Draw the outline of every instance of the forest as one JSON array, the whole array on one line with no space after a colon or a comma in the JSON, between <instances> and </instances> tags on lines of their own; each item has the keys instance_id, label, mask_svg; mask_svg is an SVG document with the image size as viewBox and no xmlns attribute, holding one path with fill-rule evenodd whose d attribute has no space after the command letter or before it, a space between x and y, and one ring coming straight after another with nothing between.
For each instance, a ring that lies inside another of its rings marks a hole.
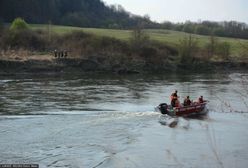
<instances>
[{"instance_id":1,"label":"forest","mask_svg":"<svg viewBox=\"0 0 248 168\"><path fill-rule=\"evenodd\" d=\"M151 22L149 18L140 16L134 15L126 11L122 6L118 5L114 5L108 6L103 2L99 0L35 0L0 0L0 17L3 21L8 23L12 22L15 18L20 17L24 19L29 23L44 24L50 23L60 25L84 27L109 28L123 29L124 28L130 28L135 26L142 22L146 27L149 27L149 24L156 24Z\"/></svg>"},{"instance_id":2,"label":"forest","mask_svg":"<svg viewBox=\"0 0 248 168\"><path fill-rule=\"evenodd\" d=\"M168 21L164 21L166 22L161 23L161 28L166 29L178 31L182 31L188 33L204 35L217 36L222 37L226 37L239 38L248 39L248 25L245 23L243 23L235 21L225 21L221 22L207 21L203 21L195 22L187 21L184 23L173 23Z\"/></svg>"}]
</instances>

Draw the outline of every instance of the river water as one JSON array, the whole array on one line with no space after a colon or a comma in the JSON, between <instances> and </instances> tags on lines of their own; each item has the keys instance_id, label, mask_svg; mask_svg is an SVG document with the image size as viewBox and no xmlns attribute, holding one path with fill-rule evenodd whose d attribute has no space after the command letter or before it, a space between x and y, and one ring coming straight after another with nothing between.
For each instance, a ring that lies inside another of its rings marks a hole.
<instances>
[{"instance_id":1,"label":"river water","mask_svg":"<svg viewBox=\"0 0 248 168\"><path fill-rule=\"evenodd\" d=\"M246 168L248 164L248 100L247 96L248 90L248 73L240 72L231 72L233 73L189 74L141 75L121 76L110 75L50 74L42 74L5 75L0 76L0 164L7 163L31 163L38 164L42 167L101 168L175 168L179 167L194 168L212 168L217 167ZM158 123L160 114L153 111L154 107L160 103L169 101L169 96L176 88L179 92L181 99L188 95L194 100L202 94L209 102L208 106L209 114L203 118L194 119L180 118L177 126L173 128Z\"/></svg>"}]
</instances>

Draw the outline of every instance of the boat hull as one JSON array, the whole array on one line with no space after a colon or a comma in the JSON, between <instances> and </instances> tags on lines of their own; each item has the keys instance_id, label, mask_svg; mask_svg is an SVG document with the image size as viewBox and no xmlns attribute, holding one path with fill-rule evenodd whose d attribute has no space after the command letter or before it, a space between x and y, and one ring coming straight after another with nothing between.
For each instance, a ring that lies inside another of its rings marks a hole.
<instances>
[{"instance_id":1,"label":"boat hull","mask_svg":"<svg viewBox=\"0 0 248 168\"><path fill-rule=\"evenodd\" d=\"M206 108L207 103L205 102L203 103L193 103L192 105L188 106L176 107L174 108L164 103L159 105L156 109L156 111L158 111L162 113L163 114L167 114L171 116L189 116L200 115L204 115L208 113L207 106Z\"/></svg>"}]
</instances>

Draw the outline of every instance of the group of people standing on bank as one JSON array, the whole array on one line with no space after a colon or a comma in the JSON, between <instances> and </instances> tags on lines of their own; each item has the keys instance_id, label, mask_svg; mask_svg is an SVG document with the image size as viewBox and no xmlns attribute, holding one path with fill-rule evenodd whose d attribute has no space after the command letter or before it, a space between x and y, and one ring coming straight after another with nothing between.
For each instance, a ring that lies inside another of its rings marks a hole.
<instances>
[{"instance_id":1,"label":"group of people standing on bank","mask_svg":"<svg viewBox=\"0 0 248 168\"><path fill-rule=\"evenodd\" d=\"M66 50L61 51L55 50L54 51L54 57L57 58L67 58L68 56L68 51Z\"/></svg>"},{"instance_id":2,"label":"group of people standing on bank","mask_svg":"<svg viewBox=\"0 0 248 168\"><path fill-rule=\"evenodd\" d=\"M175 92L174 91L171 95L171 106L174 107L180 107L181 105L179 100L179 96L177 95L178 91L176 89ZM189 96L188 96L184 99L183 106L188 106L192 105L193 101L191 101ZM204 103L203 96L200 96L197 101L197 103Z\"/></svg>"}]
</instances>

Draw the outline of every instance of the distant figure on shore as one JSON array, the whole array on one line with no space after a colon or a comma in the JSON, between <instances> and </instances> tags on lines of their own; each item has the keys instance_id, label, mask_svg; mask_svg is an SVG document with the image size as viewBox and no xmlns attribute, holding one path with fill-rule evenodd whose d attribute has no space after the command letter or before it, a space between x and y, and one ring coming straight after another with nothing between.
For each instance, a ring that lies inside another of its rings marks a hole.
<instances>
[{"instance_id":1,"label":"distant figure on shore","mask_svg":"<svg viewBox=\"0 0 248 168\"><path fill-rule=\"evenodd\" d=\"M68 51L66 50L61 51L57 51L57 49L55 49L54 52L54 57L57 58L67 58L68 56Z\"/></svg>"},{"instance_id":2,"label":"distant figure on shore","mask_svg":"<svg viewBox=\"0 0 248 168\"><path fill-rule=\"evenodd\" d=\"M63 58L64 56L64 55L63 51L60 51L60 58Z\"/></svg>"},{"instance_id":3,"label":"distant figure on shore","mask_svg":"<svg viewBox=\"0 0 248 168\"><path fill-rule=\"evenodd\" d=\"M68 55L68 51L66 50L64 50L64 56L66 59Z\"/></svg>"},{"instance_id":4,"label":"distant figure on shore","mask_svg":"<svg viewBox=\"0 0 248 168\"><path fill-rule=\"evenodd\" d=\"M57 58L58 54L57 50L55 48L54 53L55 58Z\"/></svg>"},{"instance_id":5,"label":"distant figure on shore","mask_svg":"<svg viewBox=\"0 0 248 168\"><path fill-rule=\"evenodd\" d=\"M190 106L192 102L191 101L189 96L187 96L184 100L184 104L182 105L186 106Z\"/></svg>"}]
</instances>

